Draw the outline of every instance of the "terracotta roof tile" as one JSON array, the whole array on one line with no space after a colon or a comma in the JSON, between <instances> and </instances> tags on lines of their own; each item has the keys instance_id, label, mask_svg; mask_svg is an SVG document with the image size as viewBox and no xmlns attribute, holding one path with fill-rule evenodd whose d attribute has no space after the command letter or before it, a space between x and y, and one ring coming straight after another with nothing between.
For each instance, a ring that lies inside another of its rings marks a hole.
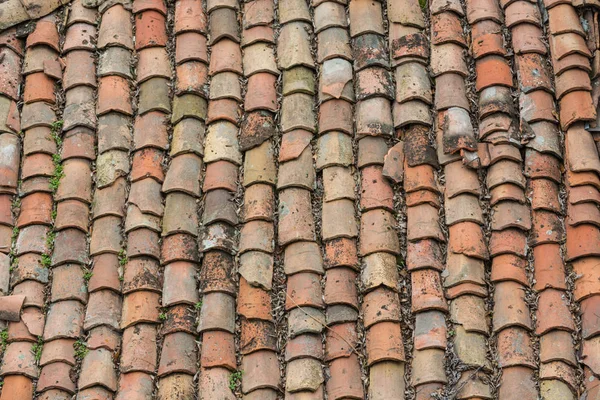
<instances>
[{"instance_id":1,"label":"terracotta roof tile","mask_svg":"<svg viewBox=\"0 0 600 400\"><path fill-rule=\"evenodd\" d=\"M66 66L63 79L63 88L66 90L71 89L77 86L82 85L96 87L96 71L92 52L87 51L73 51L66 55Z\"/></svg>"},{"instance_id":2,"label":"terracotta roof tile","mask_svg":"<svg viewBox=\"0 0 600 400\"><path fill-rule=\"evenodd\" d=\"M574 91L583 90L587 91L591 91L591 86L589 76L586 72L579 69L571 69L557 76L556 81L556 94L559 99L564 95Z\"/></svg>"},{"instance_id":3,"label":"terracotta roof tile","mask_svg":"<svg viewBox=\"0 0 600 400\"><path fill-rule=\"evenodd\" d=\"M285 350L285 357L286 361L290 361L294 359L309 357L317 359L323 359L323 347L321 341L321 337L316 335L302 335L289 340ZM334 329L337 333L343 325L336 325Z\"/></svg>"},{"instance_id":4,"label":"terracotta roof tile","mask_svg":"<svg viewBox=\"0 0 600 400\"><path fill-rule=\"evenodd\" d=\"M503 369L503 375L500 393L509 396L515 396L518 398L529 396L536 396L537 390L535 386L535 381L533 375L533 371L529 368L517 366L518 367L507 368Z\"/></svg>"},{"instance_id":5,"label":"terracotta roof tile","mask_svg":"<svg viewBox=\"0 0 600 400\"><path fill-rule=\"evenodd\" d=\"M167 53L165 49L161 47L151 47L138 52L137 79L139 84L151 78L158 77L170 78L171 74L170 65Z\"/></svg>"},{"instance_id":6,"label":"terracotta roof tile","mask_svg":"<svg viewBox=\"0 0 600 400\"><path fill-rule=\"evenodd\" d=\"M540 290L546 288L566 289L566 285L564 281L564 262L561 257L559 245L552 243L536 246L534 250L536 273L536 283L535 287Z\"/></svg>"},{"instance_id":7,"label":"terracotta roof tile","mask_svg":"<svg viewBox=\"0 0 600 400\"><path fill-rule=\"evenodd\" d=\"M237 102L231 99L221 99L219 100L211 101L208 106L207 124L209 123L221 120L225 120L235 124L237 124L241 116L241 111ZM201 132L204 136L204 125L193 119L184 119L174 128L179 131L180 139L186 139L190 132ZM203 154L203 149L195 140L191 140L185 140L186 146L192 146L196 147L198 153ZM184 129L183 126L195 126L195 129ZM270 74L261 74L265 76Z\"/></svg>"},{"instance_id":8,"label":"terracotta roof tile","mask_svg":"<svg viewBox=\"0 0 600 400\"><path fill-rule=\"evenodd\" d=\"M402 1L400 2L388 4L388 19L392 22L424 29L425 25L421 11L413 1Z\"/></svg>"},{"instance_id":9,"label":"terracotta roof tile","mask_svg":"<svg viewBox=\"0 0 600 400\"><path fill-rule=\"evenodd\" d=\"M515 53L520 54L535 53L545 55L547 50L542 40L543 34L540 27L529 23L523 23L512 27L511 30L513 32L512 45Z\"/></svg>"},{"instance_id":10,"label":"terracotta roof tile","mask_svg":"<svg viewBox=\"0 0 600 400\"><path fill-rule=\"evenodd\" d=\"M506 21L506 26L510 28L518 24L527 23L536 25L540 25L541 21L540 13L538 7L532 3L524 1L514 2L505 7Z\"/></svg>"},{"instance_id":11,"label":"terracotta roof tile","mask_svg":"<svg viewBox=\"0 0 600 400\"><path fill-rule=\"evenodd\" d=\"M18 92L21 81L22 78L18 72L20 70L22 61L20 56L10 49L6 48L0 50L0 55L1 59L0 66L0 70L2 74L2 78L0 80L0 93L9 97L15 100L19 100ZM27 87L31 90L26 91L28 92L36 87L30 83Z\"/></svg>"},{"instance_id":12,"label":"terracotta roof tile","mask_svg":"<svg viewBox=\"0 0 600 400\"><path fill-rule=\"evenodd\" d=\"M290 337L294 338L299 335L306 334L320 334L325 324L325 315L319 310L312 308L305 307L304 309L295 308L288 313L288 329Z\"/></svg>"},{"instance_id":13,"label":"terracotta roof tile","mask_svg":"<svg viewBox=\"0 0 600 400\"><path fill-rule=\"evenodd\" d=\"M284 70L290 69L295 66L299 66L314 67L314 62L310 53L309 42L310 42L308 32L304 29L305 25L301 23L296 22L284 25L280 33L279 44L277 51L279 62L279 67ZM293 43L296 45L292 47L290 46L282 47L280 43Z\"/></svg>"},{"instance_id":14,"label":"terracotta roof tile","mask_svg":"<svg viewBox=\"0 0 600 400\"><path fill-rule=\"evenodd\" d=\"M377 2L372 2L365 0L351 1L349 6L350 26L350 33L352 37L358 36L367 33L384 34L381 8L381 4Z\"/></svg>"},{"instance_id":15,"label":"terracotta roof tile","mask_svg":"<svg viewBox=\"0 0 600 400\"><path fill-rule=\"evenodd\" d=\"M272 27L268 26L256 26L249 29L242 30L242 36L241 43L242 47L261 42L263 42L271 44L275 44L274 31Z\"/></svg>"},{"instance_id":16,"label":"terracotta roof tile","mask_svg":"<svg viewBox=\"0 0 600 400\"><path fill-rule=\"evenodd\" d=\"M326 313L326 318L325 322L329 325L332 325L349 322L354 322L358 320L358 312L355 308L345 305L342 304L338 305L331 305L327 308Z\"/></svg>"},{"instance_id":17,"label":"terracotta roof tile","mask_svg":"<svg viewBox=\"0 0 600 400\"><path fill-rule=\"evenodd\" d=\"M17 295L22 294L26 295L24 306L27 307L32 306L40 308L44 305L42 291L44 287L42 283L35 281L31 280L27 280L18 284L13 287L13 295ZM11 332L14 326L16 332L20 329L19 325L24 325L22 324L10 323L9 326L9 337L13 336L15 332Z\"/></svg>"},{"instance_id":18,"label":"terracotta roof tile","mask_svg":"<svg viewBox=\"0 0 600 400\"><path fill-rule=\"evenodd\" d=\"M321 78L319 84L319 96L321 101L325 101L331 99L343 99L352 102L354 101L354 94L352 88L352 66L348 61L336 58L334 59L325 61L322 65Z\"/></svg>"},{"instance_id":19,"label":"terracotta roof tile","mask_svg":"<svg viewBox=\"0 0 600 400\"><path fill-rule=\"evenodd\" d=\"M71 6L67 26L69 26L74 23L81 22L85 22L92 25L96 25L96 10L85 7L82 1L75 1L71 3Z\"/></svg>"},{"instance_id":20,"label":"terracotta roof tile","mask_svg":"<svg viewBox=\"0 0 600 400\"><path fill-rule=\"evenodd\" d=\"M364 34L353 39L352 48L355 68L359 70L367 67L376 65L384 67L388 65L388 56L385 50L385 40L381 35L375 34Z\"/></svg>"},{"instance_id":21,"label":"terracotta roof tile","mask_svg":"<svg viewBox=\"0 0 600 400\"><path fill-rule=\"evenodd\" d=\"M383 210L374 210L364 213L361 219L361 236L362 238L360 251L363 256L380 251L389 252L395 254L399 251L398 246L398 239L394 231L395 220L392 214ZM376 231L371 230L371 226L383 226L384 229Z\"/></svg>"},{"instance_id":22,"label":"terracotta roof tile","mask_svg":"<svg viewBox=\"0 0 600 400\"><path fill-rule=\"evenodd\" d=\"M463 55L463 49L459 45L452 43L448 43L440 45L431 45L431 67L433 75L437 77L439 75L450 72L459 74L463 76L467 76L467 67Z\"/></svg>"},{"instance_id":23,"label":"terracotta roof tile","mask_svg":"<svg viewBox=\"0 0 600 400\"><path fill-rule=\"evenodd\" d=\"M273 3L263 0L260 0L245 4L243 12L243 28L247 29L251 28L255 26L269 25L273 22L274 7Z\"/></svg>"},{"instance_id":24,"label":"terracotta roof tile","mask_svg":"<svg viewBox=\"0 0 600 400\"><path fill-rule=\"evenodd\" d=\"M570 334L568 331L555 330L557 331L552 331L540 337L540 358L541 362L560 361L573 365L576 364L574 351Z\"/></svg>"},{"instance_id":25,"label":"terracotta roof tile","mask_svg":"<svg viewBox=\"0 0 600 400\"><path fill-rule=\"evenodd\" d=\"M368 356L367 361L369 365L382 361L404 361L404 349L402 345L402 336L399 324L391 322L381 322L369 328L366 333L366 349Z\"/></svg>"},{"instance_id":26,"label":"terracotta roof tile","mask_svg":"<svg viewBox=\"0 0 600 400\"><path fill-rule=\"evenodd\" d=\"M311 18L309 12L308 6L306 2L297 0L284 0L278 5L279 17L279 22L282 24L287 24L294 21L302 21L311 22Z\"/></svg>"},{"instance_id":27,"label":"terracotta roof tile","mask_svg":"<svg viewBox=\"0 0 600 400\"><path fill-rule=\"evenodd\" d=\"M4 29L0 34L0 47L7 47L11 49L23 57L24 49L23 42L17 36L16 28L11 28L9 29Z\"/></svg>"},{"instance_id":28,"label":"terracotta roof tile","mask_svg":"<svg viewBox=\"0 0 600 400\"><path fill-rule=\"evenodd\" d=\"M278 75L279 73L273 53L273 49L268 45L264 43L255 43L244 48L244 54L243 58L244 66L244 74L247 76L262 72L266 72Z\"/></svg>"},{"instance_id":29,"label":"terracotta roof tile","mask_svg":"<svg viewBox=\"0 0 600 400\"><path fill-rule=\"evenodd\" d=\"M319 361L308 358L302 358L304 359L294 360L288 363L287 369L286 390L293 392L306 391L315 392L324 381L323 373Z\"/></svg>"},{"instance_id":30,"label":"terracotta roof tile","mask_svg":"<svg viewBox=\"0 0 600 400\"><path fill-rule=\"evenodd\" d=\"M565 33L567 34L562 34L550 36L550 46L553 57L560 61L566 57L575 54L581 55L587 57L591 57L591 53L585 44L584 39L579 35L572 33Z\"/></svg>"},{"instance_id":31,"label":"terracotta roof tile","mask_svg":"<svg viewBox=\"0 0 600 400\"><path fill-rule=\"evenodd\" d=\"M32 350L33 343L21 342L15 342L8 345L0 370L3 375L11 375L15 374L24 375L35 380L38 376L38 370Z\"/></svg>"},{"instance_id":32,"label":"terracotta roof tile","mask_svg":"<svg viewBox=\"0 0 600 400\"><path fill-rule=\"evenodd\" d=\"M184 0L180 0L176 2L175 9L175 25L174 29L175 33L179 34L183 32L192 31L200 32L201 33L206 31L207 20L201 6L196 1Z\"/></svg>"},{"instance_id":33,"label":"terracotta roof tile","mask_svg":"<svg viewBox=\"0 0 600 400\"><path fill-rule=\"evenodd\" d=\"M226 38L236 42L240 42L240 35L239 37L238 27L235 10L227 8L220 8L211 12L210 20L211 44L217 43L220 40Z\"/></svg>"},{"instance_id":34,"label":"terracotta roof tile","mask_svg":"<svg viewBox=\"0 0 600 400\"><path fill-rule=\"evenodd\" d=\"M328 267L341 266L349 267L356 270L358 269L358 259L356 249L357 248L356 239L352 238L337 238L326 243L325 248L325 262Z\"/></svg>"},{"instance_id":35,"label":"terracotta roof tile","mask_svg":"<svg viewBox=\"0 0 600 400\"><path fill-rule=\"evenodd\" d=\"M318 33L318 41L323 45L319 45L317 51L317 61L321 62L338 57L343 58L348 60L352 60L352 50L350 44L350 38L347 30L341 28L335 27L324 30ZM306 65L310 67L311 65Z\"/></svg>"},{"instance_id":36,"label":"terracotta roof tile","mask_svg":"<svg viewBox=\"0 0 600 400\"><path fill-rule=\"evenodd\" d=\"M404 375L404 363L400 363L390 361L378 363L370 367L370 378L371 384L369 387L370 396L374 398L380 398L399 399L404 389L404 380L398 378Z\"/></svg>"},{"instance_id":37,"label":"terracotta roof tile","mask_svg":"<svg viewBox=\"0 0 600 400\"><path fill-rule=\"evenodd\" d=\"M350 396L355 397L363 397L363 390L362 385L359 384L360 369L356 355L352 355L348 358L340 358L331 363L330 370L332 377L327 383L326 389L328 394L328 397L334 399L339 399Z\"/></svg>"},{"instance_id":38,"label":"terracotta roof tile","mask_svg":"<svg viewBox=\"0 0 600 400\"><path fill-rule=\"evenodd\" d=\"M460 16L464 18L464 13L463 8L459 2L455 0L445 1L438 0L434 0L430 5L431 14L435 15L444 12L449 11L454 12Z\"/></svg>"},{"instance_id":39,"label":"terracotta roof tile","mask_svg":"<svg viewBox=\"0 0 600 400\"><path fill-rule=\"evenodd\" d=\"M166 46L167 36L165 24L165 17L160 13L151 9L150 11L145 11L135 16L136 38L136 50L140 50L145 48L157 46Z\"/></svg>"},{"instance_id":40,"label":"terracotta roof tile","mask_svg":"<svg viewBox=\"0 0 600 400\"><path fill-rule=\"evenodd\" d=\"M420 386L421 387L429 383L446 383L447 381L446 375L443 369L443 362L444 352L438 349L428 349L426 350L415 351L413 355L413 369L412 383Z\"/></svg>"},{"instance_id":41,"label":"terracotta roof tile","mask_svg":"<svg viewBox=\"0 0 600 400\"><path fill-rule=\"evenodd\" d=\"M158 370L158 375L161 376L177 372L181 372L191 374L197 370L195 366L197 356L194 336L183 332L178 332L166 336L161 353L161 358Z\"/></svg>"},{"instance_id":42,"label":"terracotta roof tile","mask_svg":"<svg viewBox=\"0 0 600 400\"><path fill-rule=\"evenodd\" d=\"M527 54L518 58L517 73L520 88L522 92L527 93L534 90L544 89L550 92L552 88L551 82L544 65L545 58L538 54Z\"/></svg>"},{"instance_id":43,"label":"terracotta roof tile","mask_svg":"<svg viewBox=\"0 0 600 400\"><path fill-rule=\"evenodd\" d=\"M133 14L148 10L154 10L166 15L166 8L162 0L144 0L140 1L138 0L133 6L132 10Z\"/></svg>"},{"instance_id":44,"label":"terracotta roof tile","mask_svg":"<svg viewBox=\"0 0 600 400\"><path fill-rule=\"evenodd\" d=\"M57 28L55 23L51 19L47 18L40 21L36 26L33 32L27 36L26 47L28 48L33 47L37 45L44 45L52 48L57 51L59 51L59 38Z\"/></svg>"},{"instance_id":45,"label":"terracotta roof tile","mask_svg":"<svg viewBox=\"0 0 600 400\"><path fill-rule=\"evenodd\" d=\"M96 27L87 23L75 23L68 28L63 47L63 53L69 52L73 50L81 50L94 51L94 41L96 37Z\"/></svg>"},{"instance_id":46,"label":"terracotta roof tile","mask_svg":"<svg viewBox=\"0 0 600 400\"><path fill-rule=\"evenodd\" d=\"M167 263L177 261L182 261L197 262L199 259L198 251L196 245L196 240L193 236L184 234L175 234L166 237L163 241L162 246L162 262ZM230 243L226 241L225 242L219 241L219 236L225 233L220 225L212 228L215 230L207 232L208 237L216 236L216 243L214 243L214 247L225 247L225 250L229 250Z\"/></svg>"},{"instance_id":47,"label":"terracotta roof tile","mask_svg":"<svg viewBox=\"0 0 600 400\"><path fill-rule=\"evenodd\" d=\"M316 33L325 29L336 26L343 27L347 27L348 24L345 7L341 4L333 2L325 2L318 5L315 9L314 24Z\"/></svg>"},{"instance_id":48,"label":"terracotta roof tile","mask_svg":"<svg viewBox=\"0 0 600 400\"><path fill-rule=\"evenodd\" d=\"M237 224L238 220L235 210L232 193L221 189L208 192L205 199L205 208L203 218L203 223L207 225L211 223L220 221L235 225ZM179 216L177 213L177 208L173 208L172 215L169 216L169 224L180 224L178 221ZM197 231L197 226L189 226L188 231L193 234ZM192 219L198 219L194 215ZM163 226L165 226L166 219L163 223ZM188 198L193 199L189 195Z\"/></svg>"},{"instance_id":49,"label":"terracotta roof tile","mask_svg":"<svg viewBox=\"0 0 600 400\"><path fill-rule=\"evenodd\" d=\"M560 74L567 70L575 68L579 68L586 71L591 72L592 70L587 56L579 54L570 54L559 60L558 60L553 52L552 59L552 63L556 74Z\"/></svg>"},{"instance_id":50,"label":"terracotta roof tile","mask_svg":"<svg viewBox=\"0 0 600 400\"><path fill-rule=\"evenodd\" d=\"M58 61L58 55L56 51L46 46L37 46L27 50L23 63L23 73L26 74L34 72L47 72L48 67L53 64L57 64L60 65Z\"/></svg>"},{"instance_id":51,"label":"terracotta roof tile","mask_svg":"<svg viewBox=\"0 0 600 400\"><path fill-rule=\"evenodd\" d=\"M531 345L531 339L527 331L519 327L512 327L510 328L501 330L498 334L498 344L500 355L499 363L504 371L509 370L505 367L510 367L523 366L533 368L535 364L534 359L535 359Z\"/></svg>"},{"instance_id":52,"label":"terracotta roof tile","mask_svg":"<svg viewBox=\"0 0 600 400\"><path fill-rule=\"evenodd\" d=\"M460 22L459 16L453 13L446 12L432 16L432 43L438 45L446 43L453 43L467 47Z\"/></svg>"},{"instance_id":53,"label":"terracotta roof tile","mask_svg":"<svg viewBox=\"0 0 600 400\"><path fill-rule=\"evenodd\" d=\"M545 2L544 0L544 5L549 9L558 5L563 4L571 4L570 2L566 2L562 0L546 0Z\"/></svg>"},{"instance_id":54,"label":"terracotta roof tile","mask_svg":"<svg viewBox=\"0 0 600 400\"><path fill-rule=\"evenodd\" d=\"M590 93L586 91L577 90L564 95L560 101L560 115L561 125L563 129L568 129L573 123L584 121L595 121L596 117L596 111L592 104Z\"/></svg>"},{"instance_id":55,"label":"terracotta roof tile","mask_svg":"<svg viewBox=\"0 0 600 400\"><path fill-rule=\"evenodd\" d=\"M111 46L120 46L129 49L133 49L133 42L132 23L130 17L130 12L120 5L113 6L115 7L110 7L107 11L103 13L98 35L98 48L103 48Z\"/></svg>"},{"instance_id":56,"label":"terracotta roof tile","mask_svg":"<svg viewBox=\"0 0 600 400\"><path fill-rule=\"evenodd\" d=\"M478 71L476 82L476 86L477 90L481 90L491 86L506 86L513 87L513 78L508 64L505 59L497 56L487 56L487 57L480 59L476 62L476 67Z\"/></svg>"},{"instance_id":57,"label":"terracotta roof tile","mask_svg":"<svg viewBox=\"0 0 600 400\"><path fill-rule=\"evenodd\" d=\"M472 0L467 3L467 19L468 23L472 25L478 22L486 20L492 20L499 23L503 23L502 13L498 3L493 1L487 0Z\"/></svg>"},{"instance_id":58,"label":"terracotta roof tile","mask_svg":"<svg viewBox=\"0 0 600 400\"><path fill-rule=\"evenodd\" d=\"M111 353L105 349L100 349L96 350L92 350L84 359L82 366L82 370L78 382L78 388L83 389L98 385L106 388L112 391L116 391L117 387L117 377L115 372L112 367Z\"/></svg>"},{"instance_id":59,"label":"terracotta roof tile","mask_svg":"<svg viewBox=\"0 0 600 400\"><path fill-rule=\"evenodd\" d=\"M208 64L208 54L206 37L196 32L185 32L178 35L176 39L175 59L177 64L187 61L195 60L203 62Z\"/></svg>"},{"instance_id":60,"label":"terracotta roof tile","mask_svg":"<svg viewBox=\"0 0 600 400\"><path fill-rule=\"evenodd\" d=\"M230 369L235 369L236 364L234 359L230 359L232 354L235 354L234 348L233 335L227 332L214 331L212 332L206 332L203 336L203 346L201 356L202 365L206 367L222 367Z\"/></svg>"},{"instance_id":61,"label":"terracotta roof tile","mask_svg":"<svg viewBox=\"0 0 600 400\"><path fill-rule=\"evenodd\" d=\"M216 9L223 8L239 9L239 5L237 1L229 0L210 0L207 5L207 10L209 13Z\"/></svg>"},{"instance_id":62,"label":"terracotta roof tile","mask_svg":"<svg viewBox=\"0 0 600 400\"><path fill-rule=\"evenodd\" d=\"M600 296L592 296L581 301L582 313L582 333L584 338L590 338L598 334L597 318L596 316L599 305Z\"/></svg>"}]
</instances>

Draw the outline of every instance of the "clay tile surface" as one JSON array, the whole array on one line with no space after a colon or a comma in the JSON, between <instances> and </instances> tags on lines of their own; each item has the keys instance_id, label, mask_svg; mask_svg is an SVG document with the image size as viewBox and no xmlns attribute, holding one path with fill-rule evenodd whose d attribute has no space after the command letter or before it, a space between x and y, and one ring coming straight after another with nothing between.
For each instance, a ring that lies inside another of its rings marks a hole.
<instances>
[{"instance_id":1,"label":"clay tile surface","mask_svg":"<svg viewBox=\"0 0 600 400\"><path fill-rule=\"evenodd\" d=\"M177 34L189 31L206 32L207 20L206 15L203 10L201 4L193 0L180 0L176 2L175 11L175 25L174 29Z\"/></svg>"},{"instance_id":2,"label":"clay tile surface","mask_svg":"<svg viewBox=\"0 0 600 400\"><path fill-rule=\"evenodd\" d=\"M131 21L131 13L121 5L117 5L112 7L111 7L104 13L103 13L98 36L98 48L102 48L110 46L120 46L129 49L133 49L133 25Z\"/></svg>"},{"instance_id":3,"label":"clay tile surface","mask_svg":"<svg viewBox=\"0 0 600 400\"><path fill-rule=\"evenodd\" d=\"M423 9L417 0L374 1L370 0L206 0L73 0L0 0L0 25L41 18L0 32L0 295L0 321L9 321L7 345L2 358L2 399L85 400L175 398L271 400L346 399L401 400L411 384L415 400L437 399L450 383L456 399L564 399L600 397L600 279L600 136L597 131L600 65L597 0L544 0L544 9L531 0L432 0ZM72 345L84 339L87 353L81 360ZM493 365L486 341L498 350ZM489 373L500 371L495 390ZM38 336L44 342L38 359ZM456 360L462 367L449 374Z\"/></svg>"}]
</instances>

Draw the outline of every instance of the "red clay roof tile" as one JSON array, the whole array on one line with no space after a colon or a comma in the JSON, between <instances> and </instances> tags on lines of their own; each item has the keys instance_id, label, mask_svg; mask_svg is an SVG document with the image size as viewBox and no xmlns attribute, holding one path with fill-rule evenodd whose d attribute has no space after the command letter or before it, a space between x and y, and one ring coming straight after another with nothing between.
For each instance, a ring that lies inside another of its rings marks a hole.
<instances>
[{"instance_id":1,"label":"red clay roof tile","mask_svg":"<svg viewBox=\"0 0 600 400\"><path fill-rule=\"evenodd\" d=\"M492 20L499 23L503 23L502 13L498 3L493 1L487 0L470 0L467 4L467 18L468 22L472 25L478 22L486 20Z\"/></svg>"},{"instance_id":2,"label":"red clay roof tile","mask_svg":"<svg viewBox=\"0 0 600 400\"><path fill-rule=\"evenodd\" d=\"M352 50L350 44L350 38L346 29L335 27L334 28L330 28L320 32L317 36L319 41L323 45L319 45L317 51L317 61L321 62L338 57L343 59L352 60ZM313 65L310 63L305 64L308 68Z\"/></svg>"},{"instance_id":3,"label":"red clay roof tile","mask_svg":"<svg viewBox=\"0 0 600 400\"><path fill-rule=\"evenodd\" d=\"M184 32L193 31L201 33L205 32L207 27L207 18L201 6L198 2L191 0L177 0L175 7L175 21L174 32L179 35Z\"/></svg>"},{"instance_id":4,"label":"red clay roof tile","mask_svg":"<svg viewBox=\"0 0 600 400\"><path fill-rule=\"evenodd\" d=\"M304 1L292 0L285 0L278 6L279 16L279 22L282 24L286 24L295 21L305 21L310 23L311 19L308 8L308 4ZM312 5L317 6L317 3Z\"/></svg>"},{"instance_id":5,"label":"red clay roof tile","mask_svg":"<svg viewBox=\"0 0 600 400\"><path fill-rule=\"evenodd\" d=\"M272 27L268 26L255 26L255 27L248 29L243 30L242 33L241 43L242 47L257 43L263 42L271 44L275 44L274 31Z\"/></svg>"},{"instance_id":6,"label":"red clay roof tile","mask_svg":"<svg viewBox=\"0 0 600 400\"><path fill-rule=\"evenodd\" d=\"M98 48L103 48L113 46L120 46L129 49L133 49L133 38L131 16L130 12L120 5L113 6L115 7L110 7L107 11L103 13L97 40L98 40L97 44Z\"/></svg>"},{"instance_id":7,"label":"red clay roof tile","mask_svg":"<svg viewBox=\"0 0 600 400\"><path fill-rule=\"evenodd\" d=\"M274 6L272 2L264 0L259 0L246 4L245 4L243 12L243 28L246 29L256 26L270 25L273 21L274 10Z\"/></svg>"},{"instance_id":8,"label":"red clay roof tile","mask_svg":"<svg viewBox=\"0 0 600 400\"><path fill-rule=\"evenodd\" d=\"M23 56L24 49L23 42L17 36L16 28L12 28L8 29L4 29L0 34L0 47L7 47L11 49L19 55Z\"/></svg>"},{"instance_id":9,"label":"red clay roof tile","mask_svg":"<svg viewBox=\"0 0 600 400\"><path fill-rule=\"evenodd\" d=\"M326 388L329 398L335 399L339 399L347 397L353 397L358 398L364 395L362 386L360 383L360 369L357 356L353 354L348 358L340 358L331 363L330 370L332 377L327 383Z\"/></svg>"},{"instance_id":10,"label":"red clay roof tile","mask_svg":"<svg viewBox=\"0 0 600 400\"><path fill-rule=\"evenodd\" d=\"M34 31L27 36L26 47L29 48L33 47L37 45L43 45L48 46L52 48L57 51L59 51L59 38L57 28L55 22L50 18L45 18L37 23Z\"/></svg>"},{"instance_id":11,"label":"red clay roof tile","mask_svg":"<svg viewBox=\"0 0 600 400\"><path fill-rule=\"evenodd\" d=\"M154 10L166 15L166 8L163 0L139 0L133 5L132 12L135 14L143 11L150 10Z\"/></svg>"},{"instance_id":12,"label":"red clay roof tile","mask_svg":"<svg viewBox=\"0 0 600 400\"><path fill-rule=\"evenodd\" d=\"M540 27L529 23L523 23L512 27L511 30L513 34L512 43L513 48L516 54L520 54L535 53L543 55L547 54L547 49L542 41L543 33Z\"/></svg>"},{"instance_id":13,"label":"red clay roof tile","mask_svg":"<svg viewBox=\"0 0 600 400\"><path fill-rule=\"evenodd\" d=\"M203 336L203 343L201 355L201 362L204 367L222 367L234 370L236 367L236 362L233 356L235 354L234 343L234 337L231 333L219 331L208 331Z\"/></svg>"},{"instance_id":14,"label":"red clay roof tile","mask_svg":"<svg viewBox=\"0 0 600 400\"><path fill-rule=\"evenodd\" d=\"M208 64L208 53L206 37L196 32L184 32L176 37L175 59L177 64L192 60L200 61Z\"/></svg>"},{"instance_id":15,"label":"red clay roof tile","mask_svg":"<svg viewBox=\"0 0 600 400\"><path fill-rule=\"evenodd\" d=\"M510 4L505 8L506 22L506 26L510 28L516 25L526 23L537 25L540 25L541 21L540 13L537 5L530 2L522 1L517 1Z\"/></svg>"},{"instance_id":16,"label":"red clay roof tile","mask_svg":"<svg viewBox=\"0 0 600 400\"><path fill-rule=\"evenodd\" d=\"M353 39L353 44L352 48L355 68L358 70L371 66L378 65L384 67L388 65L388 57L386 51L384 50L386 45L384 39L381 35L373 34L365 34ZM394 53L398 50L403 49L407 51L412 51L412 46L410 49L403 46L398 40L392 43L392 50Z\"/></svg>"},{"instance_id":17,"label":"red clay roof tile","mask_svg":"<svg viewBox=\"0 0 600 400\"><path fill-rule=\"evenodd\" d=\"M452 43L466 47L467 46L460 21L459 16L453 13L445 12L432 16L432 43L438 45L446 43Z\"/></svg>"},{"instance_id":18,"label":"red clay roof tile","mask_svg":"<svg viewBox=\"0 0 600 400\"><path fill-rule=\"evenodd\" d=\"M248 82L247 94L244 100L244 109L249 112L262 109L275 112L278 107L276 97L277 97L276 86L277 77L270 73L264 73L256 73L249 77Z\"/></svg>"}]
</instances>

